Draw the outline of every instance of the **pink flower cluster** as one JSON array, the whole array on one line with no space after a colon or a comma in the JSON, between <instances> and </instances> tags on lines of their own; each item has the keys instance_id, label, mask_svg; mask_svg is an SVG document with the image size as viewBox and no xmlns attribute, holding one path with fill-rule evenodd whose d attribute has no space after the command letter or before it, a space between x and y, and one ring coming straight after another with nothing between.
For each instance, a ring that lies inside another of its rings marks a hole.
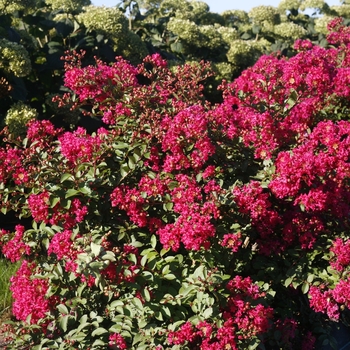
<instances>
[{"instance_id":1,"label":"pink flower cluster","mask_svg":"<svg viewBox=\"0 0 350 350\"><path fill-rule=\"evenodd\" d=\"M11 277L11 284L10 288L14 301L12 307L13 314L18 320L25 321L30 315L30 324L36 324L41 319L45 318L50 310L50 301L44 297L48 289L48 281L45 279L33 278L33 273L34 271L38 272L35 263L31 263L23 259L23 261L15 276Z\"/></svg>"},{"instance_id":2,"label":"pink flower cluster","mask_svg":"<svg viewBox=\"0 0 350 350\"><path fill-rule=\"evenodd\" d=\"M335 45L347 46L350 42L350 32L349 27L345 26L344 23L343 18L338 17L333 19L328 23L327 27L330 33L328 34L327 39L327 40L330 44Z\"/></svg>"},{"instance_id":3,"label":"pink flower cluster","mask_svg":"<svg viewBox=\"0 0 350 350\"><path fill-rule=\"evenodd\" d=\"M194 250L198 250L202 247L209 247L210 243L209 238L214 237L216 230L211 220L218 219L219 215L218 205L215 201L213 194L214 190L220 192L221 188L215 182L210 181L206 184L205 191L208 195L204 195L196 182L190 176L179 174L175 177L176 182L167 178L161 179L158 177L152 179L146 176L141 178L137 188L130 188L126 185L122 185L114 189L110 196L112 206L124 210L132 221L140 227L148 227L152 232L156 230L161 242L165 248L170 248L175 251L179 250L181 242L187 249ZM172 211L178 215L174 223L164 223L158 218L153 218L148 211L150 205L157 205L157 203L163 203L163 200L172 204Z\"/></svg>"},{"instance_id":4,"label":"pink flower cluster","mask_svg":"<svg viewBox=\"0 0 350 350\"><path fill-rule=\"evenodd\" d=\"M88 207L82 204L78 198L74 198L69 209L63 208L58 201L52 208L50 201L50 193L46 191L36 194L31 194L28 198L28 205L30 210L33 217L36 222L42 222L49 223L53 225L62 224L65 229L69 229L73 227L78 223L83 221L88 212Z\"/></svg>"},{"instance_id":5,"label":"pink flower cluster","mask_svg":"<svg viewBox=\"0 0 350 350\"><path fill-rule=\"evenodd\" d=\"M341 307L345 307L349 308L350 294L350 281L346 280L340 280L340 282L336 285L334 289L329 289L322 285L319 287L311 286L309 292L310 301L310 305L313 310L317 312L325 313L330 319L334 321L338 321L340 316Z\"/></svg>"},{"instance_id":6,"label":"pink flower cluster","mask_svg":"<svg viewBox=\"0 0 350 350\"><path fill-rule=\"evenodd\" d=\"M124 338L119 334L118 333L114 333L109 336L109 345L111 348L115 348L116 345L119 350L124 350L128 348Z\"/></svg>"},{"instance_id":7,"label":"pink flower cluster","mask_svg":"<svg viewBox=\"0 0 350 350\"><path fill-rule=\"evenodd\" d=\"M330 250L334 255L335 256L331 259L330 266L334 269L340 272L342 272L347 268L350 266L350 241L349 239L345 241L340 238L336 238L333 242L333 244Z\"/></svg>"},{"instance_id":8,"label":"pink flower cluster","mask_svg":"<svg viewBox=\"0 0 350 350\"><path fill-rule=\"evenodd\" d=\"M28 198L28 205L31 211L31 213L33 217L36 222L42 222L40 221L47 223L49 222L49 213L50 203L49 201L50 195L47 191L37 194L31 194Z\"/></svg>"},{"instance_id":9,"label":"pink flower cluster","mask_svg":"<svg viewBox=\"0 0 350 350\"><path fill-rule=\"evenodd\" d=\"M20 225L16 225L15 229L15 233L13 237L5 243L1 247L2 252L6 258L13 262L19 261L25 255L29 256L31 252L30 246L24 242L23 237L25 230L24 226ZM8 236L10 235L6 231L0 230L0 241L3 240L5 235Z\"/></svg>"},{"instance_id":10,"label":"pink flower cluster","mask_svg":"<svg viewBox=\"0 0 350 350\"><path fill-rule=\"evenodd\" d=\"M347 272L350 262L350 240L344 240L338 237L334 240L330 250L332 254L330 262L330 266L343 277L331 287L322 284L319 286L311 286L309 294L310 298L310 306L317 312L326 313L330 319L337 321L339 319L341 310L345 308L350 308L350 280Z\"/></svg>"},{"instance_id":11,"label":"pink flower cluster","mask_svg":"<svg viewBox=\"0 0 350 350\"><path fill-rule=\"evenodd\" d=\"M90 161L93 159L97 161L98 157L97 155L102 143L102 139L101 138L104 134L104 130L99 130L97 136L93 136L87 135L86 130L80 127L73 132L67 132L60 136L58 139L60 143L61 152L67 159L71 164L75 165Z\"/></svg>"},{"instance_id":12,"label":"pink flower cluster","mask_svg":"<svg viewBox=\"0 0 350 350\"><path fill-rule=\"evenodd\" d=\"M118 207L123 210L125 210L131 221L132 221L140 227L145 227L148 221L147 213L143 208L145 200L142 196L140 191L136 189L127 187L126 185L121 185L113 190L110 196L111 200L112 207Z\"/></svg>"},{"instance_id":13,"label":"pink flower cluster","mask_svg":"<svg viewBox=\"0 0 350 350\"><path fill-rule=\"evenodd\" d=\"M29 175L27 170L23 166L23 160L24 158L23 153L21 150L13 148L0 148L0 182L5 183L11 179L13 180L16 185L21 185L26 183L29 179Z\"/></svg>"},{"instance_id":14,"label":"pink flower cluster","mask_svg":"<svg viewBox=\"0 0 350 350\"><path fill-rule=\"evenodd\" d=\"M217 325L202 321L195 326L189 321L183 324L178 331L171 331L168 335L168 344L185 345L196 344L200 350L238 349L238 343L266 332L272 326L273 309L262 305L257 301L265 295L259 291L259 287L253 283L250 278L244 278L237 276L228 283L227 288L230 292L230 295L223 313L224 324L219 327Z\"/></svg>"},{"instance_id":15,"label":"pink flower cluster","mask_svg":"<svg viewBox=\"0 0 350 350\"><path fill-rule=\"evenodd\" d=\"M137 272L140 267L140 259L138 248L131 245L125 244L119 254L118 261L116 262L111 262L106 268L101 271L101 274L111 283L117 285L121 284L123 282L130 283L134 283L137 276ZM136 263L129 260L128 257L131 254L138 256L138 260Z\"/></svg>"},{"instance_id":16,"label":"pink flower cluster","mask_svg":"<svg viewBox=\"0 0 350 350\"><path fill-rule=\"evenodd\" d=\"M341 192L346 184L346 180L349 175L350 166L347 160L350 155L349 145L350 141L350 123L347 121L341 121L337 123L330 121L320 122L307 137L303 144L293 149L292 152L280 152L276 160L276 172L274 177L269 186L273 193L279 198L292 197L296 197L295 202L297 204L302 203L307 211L318 211L332 209L332 212L338 216L343 210L342 208L346 201L346 196L344 201L338 199L343 197L347 191ZM305 187L310 188L309 193L297 195ZM337 191L337 200L335 201L334 191Z\"/></svg>"},{"instance_id":17,"label":"pink flower cluster","mask_svg":"<svg viewBox=\"0 0 350 350\"><path fill-rule=\"evenodd\" d=\"M241 236L242 236L240 232L239 232L235 234L225 234L221 243L220 244L225 247L229 248L232 252L237 252L239 248L242 244Z\"/></svg>"},{"instance_id":18,"label":"pink flower cluster","mask_svg":"<svg viewBox=\"0 0 350 350\"><path fill-rule=\"evenodd\" d=\"M64 230L66 231L56 233L51 240L48 248L47 253L49 255L54 254L56 255L58 260L62 260L64 258L72 258L72 243L73 243L71 239L72 233L70 230ZM76 256L77 255L73 253L73 259L71 260L75 260Z\"/></svg>"},{"instance_id":19,"label":"pink flower cluster","mask_svg":"<svg viewBox=\"0 0 350 350\"><path fill-rule=\"evenodd\" d=\"M255 65L242 73L240 77L230 84L223 84L224 96L224 102L216 107L213 113L214 117L223 125L224 129L231 138L239 136L243 138L245 145L254 147L256 157L260 159L270 158L276 155L279 150L293 145L296 140L300 143L307 138L309 129L313 129L320 120L332 118L332 116L320 112L328 109L332 103L342 104L341 97L350 97L350 91L348 87L350 63L349 56L349 48L345 46L349 30L337 18L330 27L338 29L327 37L331 41L333 37L335 44L343 43L338 47L328 49L314 46L309 41L298 41L295 47L301 51L296 55L288 59L269 56L262 56ZM335 41L335 35L341 39Z\"/></svg>"},{"instance_id":20,"label":"pink flower cluster","mask_svg":"<svg viewBox=\"0 0 350 350\"><path fill-rule=\"evenodd\" d=\"M79 97L80 101L89 100L99 101L101 102L109 98L114 98L114 97L117 90L119 94L129 87L137 85L137 69L131 65L126 61L119 57L117 61L113 65L109 66L105 64L100 60L96 60L96 66L89 66L82 68L69 66L66 72L64 82L66 87L67 87L74 91Z\"/></svg>"},{"instance_id":21,"label":"pink flower cluster","mask_svg":"<svg viewBox=\"0 0 350 350\"><path fill-rule=\"evenodd\" d=\"M271 202L269 193L261 187L260 183L256 181L251 181L250 183L241 187L235 187L233 191L234 200L239 209L240 212L250 217L253 225L259 233L259 248L262 253L270 254L273 249L276 253L283 247L283 242L276 240L277 227L283 222L281 216L273 206ZM273 245L270 244L274 241Z\"/></svg>"},{"instance_id":22,"label":"pink flower cluster","mask_svg":"<svg viewBox=\"0 0 350 350\"><path fill-rule=\"evenodd\" d=\"M27 136L28 140L35 143L36 147L41 147L39 148L44 149L52 146L51 142L55 139L55 137L63 131L60 129L55 127L50 121L46 120L34 120L29 121L27 131Z\"/></svg>"},{"instance_id":23,"label":"pink flower cluster","mask_svg":"<svg viewBox=\"0 0 350 350\"><path fill-rule=\"evenodd\" d=\"M204 350L214 350L219 349L218 343L212 340L214 326L209 323L205 321L201 321L195 326L192 325L191 322L187 321L182 325L178 331L173 331L169 332L167 340L170 345L183 345L187 343L190 344L196 344L200 343L199 349ZM231 345L230 349L237 349L236 344L233 340L225 345Z\"/></svg>"},{"instance_id":24,"label":"pink flower cluster","mask_svg":"<svg viewBox=\"0 0 350 350\"><path fill-rule=\"evenodd\" d=\"M194 105L185 109L177 114L173 118L165 117L162 122L162 126L166 131L162 143L162 149L164 152L169 151L166 156L164 162L164 171L169 172L176 170L187 169L191 167L195 169L201 168L212 154L214 153L215 149L208 136L208 121L206 112L202 106L198 105ZM187 151L187 147L194 145L190 153Z\"/></svg>"}]
</instances>

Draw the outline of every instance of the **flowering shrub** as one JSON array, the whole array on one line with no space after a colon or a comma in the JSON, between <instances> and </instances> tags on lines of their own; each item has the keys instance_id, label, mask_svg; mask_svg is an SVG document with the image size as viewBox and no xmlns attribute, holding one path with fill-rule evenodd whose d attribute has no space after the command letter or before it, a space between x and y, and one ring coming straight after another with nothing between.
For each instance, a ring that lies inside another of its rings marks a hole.
<instances>
[{"instance_id":1,"label":"flowering shrub","mask_svg":"<svg viewBox=\"0 0 350 350\"><path fill-rule=\"evenodd\" d=\"M317 340L327 336L327 320L337 321L347 316L350 297L348 238L349 214L349 159L350 125L347 119L349 104L345 77L350 63L348 52L347 31L338 18L330 24L332 48L324 49L306 41L296 41L295 48L300 52L290 59L264 56L232 83L222 82L223 103L212 105L204 99L202 82L211 75L207 64L182 66L169 70L166 62L157 54L148 57L136 68L120 57L110 66L97 59L95 65L84 65L84 54L67 54L65 84L72 91L55 100L62 106L71 105L83 115L102 119L103 127L90 134L81 128L71 131L56 128L48 121L30 120L25 138L15 137L5 128L2 132L0 171L0 196L2 213L13 211L20 217L32 217L32 227L16 226L14 232L2 230L0 236L2 252L11 261L21 260L21 267L12 280L14 324L12 346L24 346L31 349L248 349L260 348L313 349Z\"/></svg>"}]
</instances>

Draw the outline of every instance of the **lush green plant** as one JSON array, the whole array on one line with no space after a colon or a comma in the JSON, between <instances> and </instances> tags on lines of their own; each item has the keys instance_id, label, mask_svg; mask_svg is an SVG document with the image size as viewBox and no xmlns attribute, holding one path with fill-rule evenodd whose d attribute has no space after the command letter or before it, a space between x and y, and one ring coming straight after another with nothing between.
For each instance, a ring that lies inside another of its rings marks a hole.
<instances>
[{"instance_id":1,"label":"lush green plant","mask_svg":"<svg viewBox=\"0 0 350 350\"><path fill-rule=\"evenodd\" d=\"M1 270L0 277L0 317L7 312L11 311L12 300L12 296L10 290L10 279L15 273L18 267L18 264L13 264L3 257L0 260L0 272Z\"/></svg>"},{"instance_id":2,"label":"lush green plant","mask_svg":"<svg viewBox=\"0 0 350 350\"><path fill-rule=\"evenodd\" d=\"M159 54L149 56L137 68L119 57L111 66L97 59L95 65L85 65L83 53L66 54L65 85L71 92L55 99L60 106L71 105L84 116L98 117L105 126L90 134L83 128L67 131L56 128L48 121L29 121L26 137L15 137L5 128L2 133L0 173L0 197L2 213L14 212L21 218L32 218L32 228L19 224L13 230L1 230L2 253L10 260L23 261L11 284L14 299L13 314L20 322L13 323L13 347L25 346L34 349L104 349L108 346L119 349L196 349L312 348L317 338L327 343L327 322L346 319L350 300L349 261L349 161L350 123L347 119L349 106L349 29L338 19L330 24L331 32L327 39L334 47L327 49L299 39L294 46L298 54L290 59L265 56L232 83L222 82L223 102L212 106L203 96L203 83L211 74L208 64L185 65L170 69Z\"/></svg>"}]
</instances>

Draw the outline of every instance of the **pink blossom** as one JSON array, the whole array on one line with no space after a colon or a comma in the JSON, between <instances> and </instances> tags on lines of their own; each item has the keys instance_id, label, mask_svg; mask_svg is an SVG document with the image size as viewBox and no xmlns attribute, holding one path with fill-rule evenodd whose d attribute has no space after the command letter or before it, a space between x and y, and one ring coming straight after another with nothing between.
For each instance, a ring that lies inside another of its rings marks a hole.
<instances>
[{"instance_id":1,"label":"pink blossom","mask_svg":"<svg viewBox=\"0 0 350 350\"><path fill-rule=\"evenodd\" d=\"M75 165L79 163L91 161L92 159L96 159L96 157L102 143L101 137L87 135L85 129L79 127L76 131L72 132L67 132L62 135L58 138L61 146L61 150L62 154L66 157L68 161Z\"/></svg>"},{"instance_id":2,"label":"pink blossom","mask_svg":"<svg viewBox=\"0 0 350 350\"><path fill-rule=\"evenodd\" d=\"M318 288L314 286L311 286L309 292L310 300L310 304L311 308L318 312L326 313L330 319L335 321L339 319L340 312L337 304L333 298L331 290L327 290L323 292Z\"/></svg>"},{"instance_id":3,"label":"pink blossom","mask_svg":"<svg viewBox=\"0 0 350 350\"><path fill-rule=\"evenodd\" d=\"M346 268L350 265L350 240L343 241L341 238L337 238L333 241L333 245L330 249L330 251L334 253L334 257L332 259L330 263L331 267L338 271L342 272Z\"/></svg>"},{"instance_id":4,"label":"pink blossom","mask_svg":"<svg viewBox=\"0 0 350 350\"><path fill-rule=\"evenodd\" d=\"M115 345L119 348L117 349L123 350L128 348L125 340L121 335L117 333L114 333L109 336L109 346L111 347Z\"/></svg>"},{"instance_id":5,"label":"pink blossom","mask_svg":"<svg viewBox=\"0 0 350 350\"><path fill-rule=\"evenodd\" d=\"M30 316L30 323L34 324L46 316L49 311L49 301L45 298L45 294L48 288L48 284L47 280L38 278L32 278L33 272L36 268L35 263L30 263L24 259L22 264L16 274L11 279L11 284L10 288L14 300L12 308L12 312L17 319L22 321L26 321L28 316Z\"/></svg>"},{"instance_id":6,"label":"pink blossom","mask_svg":"<svg viewBox=\"0 0 350 350\"><path fill-rule=\"evenodd\" d=\"M71 239L72 232L68 230L64 230L66 231L56 233L52 239L49 245L47 253L48 255L52 254L56 255L58 260L62 260L64 258L70 257L72 252L72 245L73 243Z\"/></svg>"},{"instance_id":7,"label":"pink blossom","mask_svg":"<svg viewBox=\"0 0 350 350\"><path fill-rule=\"evenodd\" d=\"M225 247L229 248L232 252L237 252L242 243L241 238L241 233L239 232L235 234L225 234L221 243L220 244Z\"/></svg>"},{"instance_id":8,"label":"pink blossom","mask_svg":"<svg viewBox=\"0 0 350 350\"><path fill-rule=\"evenodd\" d=\"M49 199L50 196L48 192L45 191L38 194L31 194L28 198L28 205L31 211L31 213L33 217L36 222L43 222L48 223L49 219L49 208L50 204Z\"/></svg>"},{"instance_id":9,"label":"pink blossom","mask_svg":"<svg viewBox=\"0 0 350 350\"><path fill-rule=\"evenodd\" d=\"M194 338L196 335L196 331L192 325L188 320L187 322L182 325L178 331L173 331L169 332L168 337L168 342L171 346L173 344L176 345L183 345L187 342L191 342Z\"/></svg>"},{"instance_id":10,"label":"pink blossom","mask_svg":"<svg viewBox=\"0 0 350 350\"><path fill-rule=\"evenodd\" d=\"M16 225L15 230L15 234L12 239L5 243L2 247L2 252L6 258L10 259L12 261L10 262L15 262L19 260L25 255L30 255L31 251L30 246L26 244L23 240L23 235L25 231L25 230L24 226L20 225Z\"/></svg>"}]
</instances>

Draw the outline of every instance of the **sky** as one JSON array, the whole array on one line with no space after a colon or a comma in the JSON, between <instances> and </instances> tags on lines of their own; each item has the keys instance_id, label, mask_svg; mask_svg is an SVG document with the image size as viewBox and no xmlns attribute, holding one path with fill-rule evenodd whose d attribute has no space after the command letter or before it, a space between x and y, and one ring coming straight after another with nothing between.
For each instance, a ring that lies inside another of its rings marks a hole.
<instances>
[{"instance_id":1,"label":"sky","mask_svg":"<svg viewBox=\"0 0 350 350\"><path fill-rule=\"evenodd\" d=\"M261 5L266 5L275 6L275 7L279 4L280 0L239 0L241 1L233 0L200 0L207 3L210 7L210 11L220 13L226 10L230 10L234 9L248 11L252 8ZM94 5L99 6L114 6L120 2L120 0L91 0ZM330 5L340 5L340 0L325 0Z\"/></svg>"}]
</instances>

